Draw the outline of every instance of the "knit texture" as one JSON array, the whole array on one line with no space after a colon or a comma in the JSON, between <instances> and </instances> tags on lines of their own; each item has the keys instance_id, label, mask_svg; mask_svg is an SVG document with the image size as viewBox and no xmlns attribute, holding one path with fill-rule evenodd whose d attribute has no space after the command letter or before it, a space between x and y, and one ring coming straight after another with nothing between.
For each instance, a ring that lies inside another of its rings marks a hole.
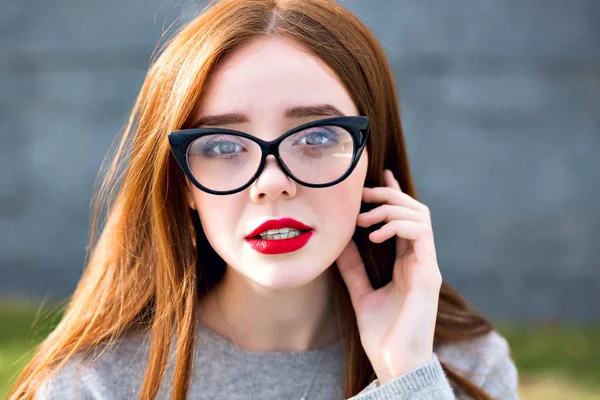
<instances>
[{"instance_id":1,"label":"knit texture","mask_svg":"<svg viewBox=\"0 0 600 400\"><path fill-rule=\"evenodd\" d=\"M341 342L324 348L301 352L283 353L254 352L240 349L201 323L198 332L188 399L216 399L238 400L300 399L308 386L307 400L343 400L343 355ZM495 331L477 339L448 345L435 346L433 360L381 386L376 379L352 399L357 400L424 400L469 399L451 386L439 362L445 362L483 389L495 399L517 399L517 371L511 358L507 341ZM46 380L36 394L35 399L112 399L137 399L142 382L149 346L148 336L131 334L124 337L114 346L83 361L79 356L71 360L53 376ZM158 399L168 399L175 364L172 358L158 395Z\"/></svg>"}]
</instances>

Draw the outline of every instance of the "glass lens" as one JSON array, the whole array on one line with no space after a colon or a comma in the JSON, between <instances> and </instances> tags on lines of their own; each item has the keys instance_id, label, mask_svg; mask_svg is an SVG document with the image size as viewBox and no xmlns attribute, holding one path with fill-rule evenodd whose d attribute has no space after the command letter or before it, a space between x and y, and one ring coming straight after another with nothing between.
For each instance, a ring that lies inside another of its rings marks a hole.
<instances>
[{"instance_id":1,"label":"glass lens","mask_svg":"<svg viewBox=\"0 0 600 400\"><path fill-rule=\"evenodd\" d=\"M243 137L227 134L215 134L200 137L193 141L188 148L187 155L188 164L194 176L198 182L207 188L216 191L225 191L234 190L246 184L257 171L261 158L261 147L256 143Z\"/></svg>"},{"instance_id":2,"label":"glass lens","mask_svg":"<svg viewBox=\"0 0 600 400\"><path fill-rule=\"evenodd\" d=\"M304 182L312 184L327 184L340 178L351 166L354 150L353 136L346 129L335 126L319 126L305 129L287 137L281 144L279 150L281 158L294 176Z\"/></svg>"}]
</instances>

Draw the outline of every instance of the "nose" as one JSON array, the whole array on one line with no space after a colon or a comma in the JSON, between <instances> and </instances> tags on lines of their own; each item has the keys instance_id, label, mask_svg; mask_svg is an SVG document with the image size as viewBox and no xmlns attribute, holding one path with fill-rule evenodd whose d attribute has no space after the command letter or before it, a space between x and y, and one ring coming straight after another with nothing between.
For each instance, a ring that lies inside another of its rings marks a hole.
<instances>
[{"instance_id":1,"label":"nose","mask_svg":"<svg viewBox=\"0 0 600 400\"><path fill-rule=\"evenodd\" d=\"M265 164L260 174L250 188L250 194L252 201L259 203L267 200L276 201L279 197L290 198L296 196L297 185L281 168L273 155L269 155L265 160Z\"/></svg>"}]
</instances>

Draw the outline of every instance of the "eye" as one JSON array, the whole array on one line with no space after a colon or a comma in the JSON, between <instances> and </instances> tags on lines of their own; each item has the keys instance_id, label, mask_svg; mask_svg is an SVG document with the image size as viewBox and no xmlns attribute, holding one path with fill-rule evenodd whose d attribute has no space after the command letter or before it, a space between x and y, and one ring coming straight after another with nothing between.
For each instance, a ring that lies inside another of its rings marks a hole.
<instances>
[{"instance_id":1,"label":"eye","mask_svg":"<svg viewBox=\"0 0 600 400\"><path fill-rule=\"evenodd\" d=\"M220 136L209 138L210 139L201 145L201 154L207 157L214 156L214 157L229 156L237 156L247 152L247 148L240 142L238 138L228 135L220 135Z\"/></svg>"},{"instance_id":2,"label":"eye","mask_svg":"<svg viewBox=\"0 0 600 400\"><path fill-rule=\"evenodd\" d=\"M319 130L315 131L309 131L296 142L298 144L312 146L318 146L330 144L333 142L337 141L337 136L335 133L325 130Z\"/></svg>"},{"instance_id":3,"label":"eye","mask_svg":"<svg viewBox=\"0 0 600 400\"><path fill-rule=\"evenodd\" d=\"M320 145L328 141L328 140L324 135L320 134L310 134L301 139L301 143L309 145Z\"/></svg>"},{"instance_id":4,"label":"eye","mask_svg":"<svg viewBox=\"0 0 600 400\"><path fill-rule=\"evenodd\" d=\"M233 154L239 152L243 149L240 145L232 142L221 141L214 143L207 143L205 150L207 153L210 152L221 155L226 155Z\"/></svg>"}]
</instances>

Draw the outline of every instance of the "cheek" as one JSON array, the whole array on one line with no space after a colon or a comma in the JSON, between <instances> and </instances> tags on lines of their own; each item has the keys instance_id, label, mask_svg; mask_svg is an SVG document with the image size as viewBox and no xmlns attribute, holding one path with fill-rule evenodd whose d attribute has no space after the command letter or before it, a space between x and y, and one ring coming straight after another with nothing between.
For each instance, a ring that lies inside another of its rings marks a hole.
<instances>
[{"instance_id":1,"label":"cheek","mask_svg":"<svg viewBox=\"0 0 600 400\"><path fill-rule=\"evenodd\" d=\"M216 249L225 246L227 241L231 240L236 233L236 230L242 209L238 197L233 195L227 196L223 196L211 195L198 190L193 195L196 206L203 228L210 243Z\"/></svg>"},{"instance_id":2,"label":"cheek","mask_svg":"<svg viewBox=\"0 0 600 400\"><path fill-rule=\"evenodd\" d=\"M362 199L362 194L366 172L366 160L361 160L351 175L345 180L339 184L329 188L320 189L316 189L315 194L318 193L318 204L315 204L316 209L321 210L320 220L323 222L322 228L335 236L342 235L344 239L350 239L356 227L356 218L359 213Z\"/></svg>"}]
</instances>

